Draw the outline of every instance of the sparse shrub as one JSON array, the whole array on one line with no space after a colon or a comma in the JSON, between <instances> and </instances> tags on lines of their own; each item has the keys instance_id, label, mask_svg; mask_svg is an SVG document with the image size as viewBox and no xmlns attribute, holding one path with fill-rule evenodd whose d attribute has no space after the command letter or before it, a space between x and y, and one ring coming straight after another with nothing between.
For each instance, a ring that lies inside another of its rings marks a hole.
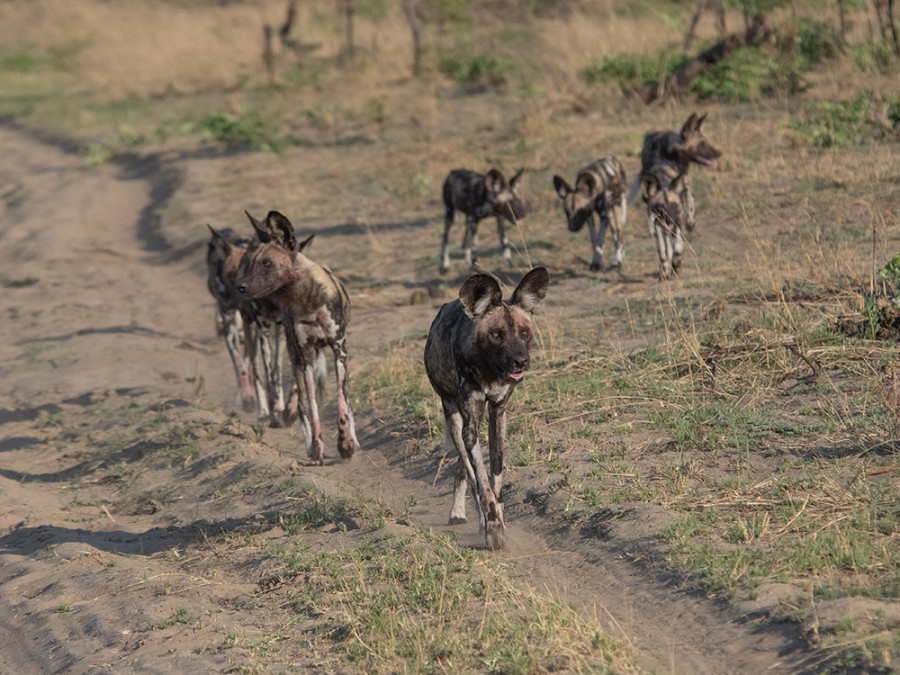
<instances>
[{"instance_id":1,"label":"sparse shrub","mask_svg":"<svg viewBox=\"0 0 900 675\"><path fill-rule=\"evenodd\" d=\"M505 84L514 69L513 59L502 57L496 58L483 54L471 56L466 53L461 53L444 58L441 62L441 71L459 84L498 86Z\"/></svg>"},{"instance_id":2,"label":"sparse shrub","mask_svg":"<svg viewBox=\"0 0 900 675\"><path fill-rule=\"evenodd\" d=\"M862 71L874 71L882 74L886 74L897 68L898 59L889 43L882 41L877 42L867 41L850 47L850 52L854 62Z\"/></svg>"},{"instance_id":3,"label":"sparse shrub","mask_svg":"<svg viewBox=\"0 0 900 675\"><path fill-rule=\"evenodd\" d=\"M781 58L764 46L746 48L735 51L697 76L690 84L689 88L698 98L723 101L751 101L781 91L791 94L801 91L803 87L800 67L796 60Z\"/></svg>"},{"instance_id":4,"label":"sparse shrub","mask_svg":"<svg viewBox=\"0 0 900 675\"><path fill-rule=\"evenodd\" d=\"M843 39L840 34L834 31L828 23L808 18L799 18L798 23L794 51L795 56L803 61L803 65L807 68L823 61L836 58L843 49Z\"/></svg>"},{"instance_id":5,"label":"sparse shrub","mask_svg":"<svg viewBox=\"0 0 900 675\"><path fill-rule=\"evenodd\" d=\"M285 75L285 79L292 85L301 90L311 88L319 90L323 88L328 82L330 74L328 65L325 61L317 60L307 62L297 62Z\"/></svg>"},{"instance_id":6,"label":"sparse shrub","mask_svg":"<svg viewBox=\"0 0 900 675\"><path fill-rule=\"evenodd\" d=\"M664 50L654 55L628 54L619 54L594 60L579 71L579 75L583 81L589 84L612 82L627 86L635 86L658 81L670 73L684 62L685 54L672 50Z\"/></svg>"},{"instance_id":7,"label":"sparse shrub","mask_svg":"<svg viewBox=\"0 0 900 675\"><path fill-rule=\"evenodd\" d=\"M875 119L876 104L873 102L871 92L866 92L857 98L842 102L819 102L808 106L805 118L792 120L788 127L801 132L803 140L806 144L823 148L837 148L861 145L871 138L883 138L887 135L896 135L897 125L900 118L900 100L888 102L887 119L894 125L890 128Z\"/></svg>"},{"instance_id":8,"label":"sparse shrub","mask_svg":"<svg viewBox=\"0 0 900 675\"><path fill-rule=\"evenodd\" d=\"M291 135L279 136L273 119L262 115L258 110L251 109L237 117L228 113L220 112L208 114L198 122L197 128L217 141L224 143L228 149L247 149L280 153L290 146L299 144L299 140Z\"/></svg>"}]
</instances>

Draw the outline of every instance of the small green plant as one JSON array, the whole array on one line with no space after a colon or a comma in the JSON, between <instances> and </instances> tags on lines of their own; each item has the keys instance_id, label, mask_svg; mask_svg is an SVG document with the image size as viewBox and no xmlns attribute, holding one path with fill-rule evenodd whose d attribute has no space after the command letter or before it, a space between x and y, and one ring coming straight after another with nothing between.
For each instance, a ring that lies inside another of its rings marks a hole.
<instances>
[{"instance_id":1,"label":"small green plant","mask_svg":"<svg viewBox=\"0 0 900 675\"><path fill-rule=\"evenodd\" d=\"M62 603L53 608L54 613L65 613L70 611L71 607L70 603Z\"/></svg>"},{"instance_id":2,"label":"small green plant","mask_svg":"<svg viewBox=\"0 0 900 675\"><path fill-rule=\"evenodd\" d=\"M888 100L888 118L894 126L888 127L876 120L873 114L876 108L870 92L866 92L855 99L841 102L819 102L808 106L805 116L801 119L792 119L788 127L800 132L802 140L809 145L822 148L839 148L859 146L875 138L897 137L900 130L896 121L900 118L900 108L897 101Z\"/></svg>"},{"instance_id":3,"label":"small green plant","mask_svg":"<svg viewBox=\"0 0 900 675\"><path fill-rule=\"evenodd\" d=\"M612 82L622 85L635 86L656 82L673 72L686 58L685 53L672 50L663 50L654 55L630 54L626 53L595 59L579 71L580 78L587 84L607 83Z\"/></svg>"},{"instance_id":4,"label":"small green plant","mask_svg":"<svg viewBox=\"0 0 900 675\"><path fill-rule=\"evenodd\" d=\"M279 154L289 146L298 144L299 140L291 135L279 135L276 123L272 118L263 115L254 108L237 116L223 112L211 113L200 119L197 125L197 129L230 149L247 149L271 152Z\"/></svg>"},{"instance_id":5,"label":"small green plant","mask_svg":"<svg viewBox=\"0 0 900 675\"><path fill-rule=\"evenodd\" d=\"M496 87L506 83L514 69L515 65L511 59L503 57L497 58L491 57L484 54L478 54L473 56L466 52L444 58L441 62L441 71L459 84L474 85L486 85Z\"/></svg>"}]
</instances>

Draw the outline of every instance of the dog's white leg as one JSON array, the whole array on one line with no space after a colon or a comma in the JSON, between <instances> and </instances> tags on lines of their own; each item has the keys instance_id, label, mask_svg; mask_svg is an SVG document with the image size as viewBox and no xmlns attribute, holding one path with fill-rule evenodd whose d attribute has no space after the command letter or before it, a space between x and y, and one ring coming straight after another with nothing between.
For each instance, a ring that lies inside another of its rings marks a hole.
<instances>
[{"instance_id":1,"label":"dog's white leg","mask_svg":"<svg viewBox=\"0 0 900 675\"><path fill-rule=\"evenodd\" d=\"M254 367L254 381L257 397L257 417L259 424L269 425L271 421L270 392L271 366L270 339L268 329L263 323L257 321L255 334Z\"/></svg>"},{"instance_id":2,"label":"dog's white leg","mask_svg":"<svg viewBox=\"0 0 900 675\"><path fill-rule=\"evenodd\" d=\"M505 231L505 226L502 218L498 216L496 219L499 242L502 249L502 256L506 263L511 263L511 253L509 241Z\"/></svg>"},{"instance_id":3,"label":"dog's white leg","mask_svg":"<svg viewBox=\"0 0 900 675\"><path fill-rule=\"evenodd\" d=\"M682 189L681 196L684 225L685 229L689 232L693 231L695 227L695 203L686 175L682 180Z\"/></svg>"},{"instance_id":4,"label":"dog's white leg","mask_svg":"<svg viewBox=\"0 0 900 675\"><path fill-rule=\"evenodd\" d=\"M465 506L466 491L467 487L471 488L476 505L480 529L484 527L484 520L478 497L476 476L466 451L463 436L463 421L461 413L457 411L449 410L445 406L445 442L448 446L452 445L457 451L459 458L459 468L454 485L454 498L449 520L449 524L455 524L466 523Z\"/></svg>"},{"instance_id":5,"label":"dog's white leg","mask_svg":"<svg viewBox=\"0 0 900 675\"><path fill-rule=\"evenodd\" d=\"M230 310L220 315L223 325L223 330L227 348L232 361L240 393L242 409L246 411L252 411L256 405L257 396L254 392L252 354L248 355L247 333L242 314L237 310Z\"/></svg>"},{"instance_id":6,"label":"dog's white leg","mask_svg":"<svg viewBox=\"0 0 900 675\"><path fill-rule=\"evenodd\" d=\"M354 420L349 400L348 387L347 355L344 338L335 345L335 368L337 381L338 435L338 445L339 453L343 459L350 459L359 446L356 434Z\"/></svg>"},{"instance_id":7,"label":"dog's white leg","mask_svg":"<svg viewBox=\"0 0 900 675\"><path fill-rule=\"evenodd\" d=\"M452 225L454 213L453 209L447 208L445 216L445 223L442 241L440 257L441 261L439 270L442 275L449 270L449 232Z\"/></svg>"},{"instance_id":8,"label":"dog's white leg","mask_svg":"<svg viewBox=\"0 0 900 675\"><path fill-rule=\"evenodd\" d=\"M311 426L311 441L308 453L311 460L315 463L320 465L324 463L324 444L321 437L321 423L318 406L318 397L316 389L315 354L309 354L303 368L303 376L309 413L309 422Z\"/></svg>"}]
</instances>

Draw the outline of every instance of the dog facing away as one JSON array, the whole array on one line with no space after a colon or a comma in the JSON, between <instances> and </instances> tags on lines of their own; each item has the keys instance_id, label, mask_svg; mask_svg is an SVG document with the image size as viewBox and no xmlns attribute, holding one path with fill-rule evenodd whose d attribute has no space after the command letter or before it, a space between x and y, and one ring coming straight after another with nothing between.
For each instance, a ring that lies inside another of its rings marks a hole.
<instances>
[{"instance_id":1,"label":"dog facing away","mask_svg":"<svg viewBox=\"0 0 900 675\"><path fill-rule=\"evenodd\" d=\"M626 192L627 178L621 162L615 156L607 156L599 159L578 171L574 189L561 177L556 174L553 178L554 189L562 200L570 232L578 232L587 222L589 230L592 252L591 271L599 271L602 267L604 245L607 229L611 232L615 249L613 266L620 269L624 259L623 232L627 217L627 205ZM594 212L599 217L599 230L594 225Z\"/></svg>"},{"instance_id":2,"label":"dog facing away","mask_svg":"<svg viewBox=\"0 0 900 675\"><path fill-rule=\"evenodd\" d=\"M473 269L477 269L478 222L489 216L495 217L503 257L508 263L511 259L509 241L505 231L504 220L514 224L524 218L525 210L518 193L518 183L525 169L521 169L507 182L499 170L492 168L485 176L466 169L458 169L450 172L443 185L443 200L445 207L445 222L441 250L440 274L445 274L449 269L449 233L456 211L461 211L465 216L466 227L463 245L467 265Z\"/></svg>"},{"instance_id":3,"label":"dog facing away","mask_svg":"<svg viewBox=\"0 0 900 675\"><path fill-rule=\"evenodd\" d=\"M684 203L682 199L683 182L685 178L685 172L679 173L671 164L660 162L641 174L640 179L642 198L648 207L650 235L654 238L660 263L660 280L666 280L672 277L679 269L684 248L683 222L684 216Z\"/></svg>"},{"instance_id":4,"label":"dog facing away","mask_svg":"<svg viewBox=\"0 0 900 675\"><path fill-rule=\"evenodd\" d=\"M229 228L217 230L208 225L211 235L207 250L208 286L217 304L218 318L235 371L244 410L249 411L256 407L258 423L278 426L290 424L290 416L285 399L281 362L280 331L280 314L274 306L264 300L250 301L236 290L235 279L240 262L251 241L237 235Z\"/></svg>"},{"instance_id":5,"label":"dog facing away","mask_svg":"<svg viewBox=\"0 0 900 675\"><path fill-rule=\"evenodd\" d=\"M549 274L545 268L539 267L527 272L507 302L503 300L500 286L494 277L484 274L473 275L461 287L458 299L442 306L431 326L424 353L426 371L433 388L440 397L445 418L445 445L455 445L459 458L449 522L454 525L467 522L465 511L466 488L470 487L476 502L480 528L484 531L488 548L502 548L506 524L503 516L502 485L506 429L506 411L509 400L530 365L530 350L534 331L532 315L542 304L549 284ZM487 467L484 449L478 437L486 404L489 413Z\"/></svg>"},{"instance_id":6,"label":"dog facing away","mask_svg":"<svg viewBox=\"0 0 900 675\"><path fill-rule=\"evenodd\" d=\"M250 246L241 262L236 279L237 290L249 299L266 299L279 309L285 330L288 349L298 389L305 391L305 408L302 399L298 396L297 410L310 458L314 464L323 464L324 454L319 408L325 372L326 348L333 352L337 385L337 408L338 450L342 459L349 460L359 447L349 400L346 335L346 329L350 314L349 298L343 285L329 269L313 261L305 255L314 235L298 244L292 223L278 211L270 211L262 222L247 214L256 232L257 240Z\"/></svg>"},{"instance_id":7,"label":"dog facing away","mask_svg":"<svg viewBox=\"0 0 900 675\"><path fill-rule=\"evenodd\" d=\"M660 163L670 164L675 170L677 174L684 174L681 184L681 198L684 204L684 218L683 227L689 232L695 228L695 204L687 179L687 172L693 162L702 166L709 166L722 154L703 134L701 128L707 116L706 112L702 117L693 112L682 126L681 131L662 131L649 133L645 137L641 155L641 173L651 172L654 166ZM640 173L635 181L629 194L629 202L633 199L638 190L641 179Z\"/></svg>"}]
</instances>

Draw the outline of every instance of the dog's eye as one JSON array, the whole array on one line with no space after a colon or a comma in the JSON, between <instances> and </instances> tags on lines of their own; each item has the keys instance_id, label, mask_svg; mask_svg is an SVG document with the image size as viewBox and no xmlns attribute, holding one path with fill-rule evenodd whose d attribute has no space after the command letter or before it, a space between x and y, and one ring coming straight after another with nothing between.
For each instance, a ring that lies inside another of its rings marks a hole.
<instances>
[{"instance_id":1,"label":"dog's eye","mask_svg":"<svg viewBox=\"0 0 900 675\"><path fill-rule=\"evenodd\" d=\"M522 337L528 337L530 334L530 329L524 327L520 329L520 333Z\"/></svg>"},{"instance_id":2,"label":"dog's eye","mask_svg":"<svg viewBox=\"0 0 900 675\"><path fill-rule=\"evenodd\" d=\"M269 259L265 259L262 261L262 265L267 268L268 268L272 266L272 261Z\"/></svg>"},{"instance_id":3,"label":"dog's eye","mask_svg":"<svg viewBox=\"0 0 900 675\"><path fill-rule=\"evenodd\" d=\"M492 337L496 339L500 339L502 336L502 332L498 330L495 330L490 333Z\"/></svg>"}]
</instances>

